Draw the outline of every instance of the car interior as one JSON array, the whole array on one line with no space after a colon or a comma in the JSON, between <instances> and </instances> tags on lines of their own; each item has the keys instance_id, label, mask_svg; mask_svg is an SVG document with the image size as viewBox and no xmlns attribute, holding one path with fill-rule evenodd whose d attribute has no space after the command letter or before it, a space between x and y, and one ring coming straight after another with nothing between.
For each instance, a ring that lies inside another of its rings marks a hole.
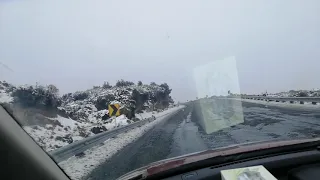
<instances>
[{"instance_id":1,"label":"car interior","mask_svg":"<svg viewBox=\"0 0 320 180\"><path fill-rule=\"evenodd\" d=\"M245 154L238 154L229 156L217 157L213 159L207 159L203 161L185 165L182 167L174 168L164 172L146 177L138 176L131 179L153 179L184 180L221 179L221 170L239 168L259 165L263 165L276 179L283 180L311 180L320 178L320 161L319 142L314 143L307 143L297 148L290 146L283 148L280 153L272 150L255 152L249 152ZM57 164L52 160L48 154L39 147L33 139L23 130L10 113L2 107L0 107L0 135L1 162L2 166L1 173L5 179L44 179L63 180L69 178Z\"/></svg>"},{"instance_id":2,"label":"car interior","mask_svg":"<svg viewBox=\"0 0 320 180\"><path fill-rule=\"evenodd\" d=\"M0 152L1 160L1 171L2 177L6 177L3 179L35 179L43 179L62 180L69 179L68 177L52 159L42 149L20 126L14 119L4 108L0 106L0 144L1 154Z\"/></svg>"},{"instance_id":3,"label":"car interior","mask_svg":"<svg viewBox=\"0 0 320 180\"><path fill-rule=\"evenodd\" d=\"M239 168L255 166L259 165L263 165L276 179L281 180L307 180L318 179L320 172L320 154L318 149L311 149L307 150L301 151L286 153L288 154L281 154L263 157L263 156L253 158L243 159L232 162L225 163L217 165L210 166L210 161L203 164L208 167L199 168L195 170L191 170L193 166L197 165L191 165L191 167L185 167L190 169L188 170L190 171L177 174L177 171L173 172L166 172L168 173L161 176L155 176L149 179L153 179L182 180L188 180L221 179L221 172L222 170ZM230 159L234 160L233 158Z\"/></svg>"}]
</instances>

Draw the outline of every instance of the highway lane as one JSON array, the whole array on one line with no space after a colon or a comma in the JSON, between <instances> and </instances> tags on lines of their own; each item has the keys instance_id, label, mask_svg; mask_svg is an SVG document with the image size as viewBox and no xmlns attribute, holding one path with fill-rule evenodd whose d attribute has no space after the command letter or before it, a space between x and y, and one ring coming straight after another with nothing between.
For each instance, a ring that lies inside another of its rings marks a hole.
<instances>
[{"instance_id":1,"label":"highway lane","mask_svg":"<svg viewBox=\"0 0 320 180\"><path fill-rule=\"evenodd\" d=\"M300 111L283 108L275 107L252 103L229 100L216 100L190 106L166 122L162 122L156 127L148 132L141 138L123 149L110 159L92 172L86 179L114 179L130 171L148 164L152 162L189 153L200 151L210 148L215 148L240 143L278 139L290 139L314 137L320 134L320 111L298 110Z\"/></svg>"},{"instance_id":2,"label":"highway lane","mask_svg":"<svg viewBox=\"0 0 320 180\"><path fill-rule=\"evenodd\" d=\"M173 135L173 142L171 146L171 152L168 156L168 158L179 156L185 154L202 151L208 149L207 145L204 142L201 138L199 131L199 127L193 122L191 120L191 111L190 114L181 122Z\"/></svg>"}]
</instances>

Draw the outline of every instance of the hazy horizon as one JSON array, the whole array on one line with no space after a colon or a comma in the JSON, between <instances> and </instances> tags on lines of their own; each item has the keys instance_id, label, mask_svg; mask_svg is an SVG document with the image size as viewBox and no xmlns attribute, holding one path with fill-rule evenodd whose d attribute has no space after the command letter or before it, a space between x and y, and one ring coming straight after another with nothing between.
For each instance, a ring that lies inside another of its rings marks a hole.
<instances>
[{"instance_id":1,"label":"hazy horizon","mask_svg":"<svg viewBox=\"0 0 320 180\"><path fill-rule=\"evenodd\" d=\"M117 80L123 79L135 82L141 81L147 84L154 82L160 84L166 82L172 89L172 97L176 100L183 101L194 98L206 91L200 92L204 87L216 88L226 92L225 85L243 93L279 92L294 89L307 89L320 88L320 83L317 79L320 75L318 68L320 64L320 1L293 1L289 0L281 1L274 0L268 1L247 0L243 1L195 1L189 0L167 1L150 1L146 0L128 1L76 0L38 1L6 0L0 2L0 80L5 80L16 85L29 84L55 84L59 89L61 94L91 88L95 85L102 85L105 80L114 85ZM215 76L215 82L209 80L210 86L198 83L203 80L194 78L208 76ZM212 68L207 68L208 73L197 77L194 73L205 66L215 64ZM230 72L230 78L231 85L222 80L218 81L219 77L225 77L225 72ZM234 63L229 68L222 62L230 57L234 57ZM210 91L212 96L216 91Z\"/></svg>"}]
</instances>

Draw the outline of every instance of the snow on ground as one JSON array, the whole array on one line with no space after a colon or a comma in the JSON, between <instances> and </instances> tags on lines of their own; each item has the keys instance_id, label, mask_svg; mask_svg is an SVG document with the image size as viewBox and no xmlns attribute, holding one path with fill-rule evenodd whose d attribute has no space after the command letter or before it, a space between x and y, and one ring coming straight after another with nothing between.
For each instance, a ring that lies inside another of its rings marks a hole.
<instances>
[{"instance_id":1,"label":"snow on ground","mask_svg":"<svg viewBox=\"0 0 320 180\"><path fill-rule=\"evenodd\" d=\"M117 127L128 125L129 124L128 121L130 121L125 115L121 115L117 117L112 117L109 123L103 125L109 130Z\"/></svg>"},{"instance_id":2,"label":"snow on ground","mask_svg":"<svg viewBox=\"0 0 320 180\"><path fill-rule=\"evenodd\" d=\"M13 98L8 94L4 91L2 90L0 90L0 103L8 103L12 102Z\"/></svg>"},{"instance_id":3,"label":"snow on ground","mask_svg":"<svg viewBox=\"0 0 320 180\"><path fill-rule=\"evenodd\" d=\"M68 125L71 129L76 128L76 126L82 125L84 126L88 126L91 124L89 123L81 123L76 121L69 118L66 118L59 116L57 118L53 118L53 120L57 120L62 124L60 125L67 127Z\"/></svg>"},{"instance_id":4,"label":"snow on ground","mask_svg":"<svg viewBox=\"0 0 320 180\"><path fill-rule=\"evenodd\" d=\"M86 137L95 135L91 129L97 127L99 132L113 129L117 127L125 126L134 122L128 119L125 115L121 115L117 117L112 117L106 121L94 121L94 120L87 122L79 122L72 119L59 116L56 118L47 118L52 120L52 124L48 124L44 126L32 125L34 126L24 126L23 128L42 148L48 152L67 145L73 142L84 139ZM162 116L168 113L171 109L165 111L159 112L144 112L141 116L137 113L138 118L144 117L142 119L148 118L154 116L157 118ZM107 113L107 110L97 111L97 113L103 114Z\"/></svg>"},{"instance_id":5,"label":"snow on ground","mask_svg":"<svg viewBox=\"0 0 320 180\"><path fill-rule=\"evenodd\" d=\"M127 125L129 120L123 115L117 117L112 117L110 122L105 124L98 124L100 125L90 123L82 122L78 122L69 118L66 118L59 116L56 118L49 118L52 120L52 124L48 124L43 127L38 125L28 126L23 127L26 132L45 150L48 152L53 150L67 145L75 141L81 140L86 137L94 135L94 133L90 131L94 127L101 127L105 126L106 130L110 130L114 128ZM57 122L54 121L59 121Z\"/></svg>"},{"instance_id":6,"label":"snow on ground","mask_svg":"<svg viewBox=\"0 0 320 180\"><path fill-rule=\"evenodd\" d=\"M80 157L76 157L74 156L63 162L59 163L59 166L73 179L79 179L87 175L94 169L102 163L104 162L125 146L141 137L142 135L156 125L161 121L168 115L169 115L185 107L181 104L179 107L175 107L164 111L159 113L155 113L154 116L158 117L156 120L146 124L139 128L138 127L125 133L119 135L115 138L109 139L105 141L103 146L98 147L94 147L84 152L86 156Z\"/></svg>"},{"instance_id":7,"label":"snow on ground","mask_svg":"<svg viewBox=\"0 0 320 180\"><path fill-rule=\"evenodd\" d=\"M48 152L52 150L56 149L69 144L77 140L83 139L86 135L90 135L94 134L90 132L90 128L92 125L88 123L82 123L66 118L59 116L56 118L51 118L52 122L52 124L46 124L44 127L36 125L32 126L24 126L23 128L41 147ZM58 121L60 123L58 123L54 121Z\"/></svg>"},{"instance_id":8,"label":"snow on ground","mask_svg":"<svg viewBox=\"0 0 320 180\"><path fill-rule=\"evenodd\" d=\"M68 135L70 133L66 132L63 128L55 126L54 129L52 125L46 125L46 127L35 126L33 127L27 126L29 127L24 127L24 130L30 135L32 135L32 137L38 144L39 145L47 151L50 151L57 148L67 145L69 143L66 141L60 141L58 137L64 137ZM45 128L52 128L52 131L49 131Z\"/></svg>"},{"instance_id":9,"label":"snow on ground","mask_svg":"<svg viewBox=\"0 0 320 180\"><path fill-rule=\"evenodd\" d=\"M136 117L142 119L148 118L153 116L157 118L167 114L170 109L174 109L174 107L160 112L154 112L156 111L150 112L145 112L137 114L136 113Z\"/></svg>"}]
</instances>

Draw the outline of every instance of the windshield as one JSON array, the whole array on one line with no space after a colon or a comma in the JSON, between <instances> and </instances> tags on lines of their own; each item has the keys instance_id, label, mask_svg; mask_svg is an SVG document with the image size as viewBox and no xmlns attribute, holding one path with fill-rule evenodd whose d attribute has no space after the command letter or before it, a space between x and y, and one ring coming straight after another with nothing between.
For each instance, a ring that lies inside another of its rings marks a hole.
<instances>
[{"instance_id":1,"label":"windshield","mask_svg":"<svg viewBox=\"0 0 320 180\"><path fill-rule=\"evenodd\" d=\"M320 129L319 91L320 27L319 1L222 1L150 1L146 0L128 1L75 0L33 1L6 0L0 2L0 102L11 112L22 127L55 161L72 179L115 179L131 171L157 161L206 150L246 143L265 141L288 140L319 137Z\"/></svg>"}]
</instances>

